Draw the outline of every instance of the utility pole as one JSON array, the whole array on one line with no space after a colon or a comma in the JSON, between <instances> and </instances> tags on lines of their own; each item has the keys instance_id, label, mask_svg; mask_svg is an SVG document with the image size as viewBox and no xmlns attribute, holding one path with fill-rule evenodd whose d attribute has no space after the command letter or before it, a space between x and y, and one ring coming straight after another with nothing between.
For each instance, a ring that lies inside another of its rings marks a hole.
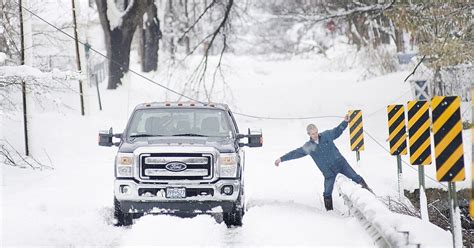
<instances>
[{"instance_id":1,"label":"utility pole","mask_svg":"<svg viewBox=\"0 0 474 248\"><path fill-rule=\"evenodd\" d=\"M76 56L77 68L80 73L82 71L80 57L79 46L78 37L77 26L76 13L75 0L72 0L72 9L74 30L75 44ZM84 106L83 87L82 81L83 80L79 79L79 87L80 97L81 111L81 115L85 116Z\"/></svg>"},{"instance_id":2,"label":"utility pole","mask_svg":"<svg viewBox=\"0 0 474 248\"><path fill-rule=\"evenodd\" d=\"M24 129L25 151L25 155L29 157L29 148L28 137L27 112L26 91L26 83L23 79L22 82L22 91L23 113ZM22 12L23 5L22 0L19 0L19 6L20 26L21 46L20 51L20 64L23 65L25 64L25 46L24 35L23 14L23 10Z\"/></svg>"}]
</instances>

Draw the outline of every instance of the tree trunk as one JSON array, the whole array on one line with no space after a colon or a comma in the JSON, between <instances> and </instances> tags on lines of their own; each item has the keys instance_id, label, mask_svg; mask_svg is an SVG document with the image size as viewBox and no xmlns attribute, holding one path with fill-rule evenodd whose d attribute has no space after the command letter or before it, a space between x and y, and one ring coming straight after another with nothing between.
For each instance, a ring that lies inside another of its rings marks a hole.
<instances>
[{"instance_id":1,"label":"tree trunk","mask_svg":"<svg viewBox=\"0 0 474 248\"><path fill-rule=\"evenodd\" d=\"M381 40L382 44L390 44L390 34L385 30L389 30L390 25L390 21L389 20L386 16L382 16L380 19L380 23L379 24L380 26L385 28L384 30L380 30Z\"/></svg>"},{"instance_id":2,"label":"tree trunk","mask_svg":"<svg viewBox=\"0 0 474 248\"><path fill-rule=\"evenodd\" d=\"M185 38L184 36L184 41L183 41L185 46L186 54L189 54L191 50L190 45L190 39L188 35L187 34ZM188 4L188 0L185 0L184 3L185 12L186 22L186 26L190 25L189 24L189 17Z\"/></svg>"},{"instance_id":3,"label":"tree trunk","mask_svg":"<svg viewBox=\"0 0 474 248\"><path fill-rule=\"evenodd\" d=\"M347 34L349 38L351 44L355 44L357 47L357 51L358 49L359 51L363 44L362 43L362 39L358 36L357 31L354 32L355 27L352 15L347 18L348 24Z\"/></svg>"},{"instance_id":4,"label":"tree trunk","mask_svg":"<svg viewBox=\"0 0 474 248\"><path fill-rule=\"evenodd\" d=\"M175 41L174 36L176 31L174 26L175 24L176 14L174 10L173 2L172 0L168 0L167 2L166 0L165 13L164 19L165 23L164 24L167 31L167 36L169 36L169 40L166 41L168 42L164 42L165 49L169 52L171 60L173 60L174 62L175 56Z\"/></svg>"},{"instance_id":5,"label":"tree trunk","mask_svg":"<svg viewBox=\"0 0 474 248\"><path fill-rule=\"evenodd\" d=\"M115 27L111 30L110 23L107 14L107 1L100 0L96 0L100 20L104 33L108 60L109 73L108 89L115 89L122 84L121 79L125 73L129 71L129 65L131 44L135 30L146 10L153 4L153 0L131 1L126 11L122 13L121 20L121 25Z\"/></svg>"},{"instance_id":6,"label":"tree trunk","mask_svg":"<svg viewBox=\"0 0 474 248\"><path fill-rule=\"evenodd\" d=\"M395 42L397 50L397 52L405 52L405 49L403 37L403 30L401 30L395 27Z\"/></svg>"},{"instance_id":7,"label":"tree trunk","mask_svg":"<svg viewBox=\"0 0 474 248\"><path fill-rule=\"evenodd\" d=\"M436 95L440 96L444 96L446 94L444 86L441 75L441 68L436 68L435 70L434 79L433 96L437 96Z\"/></svg>"},{"instance_id":8,"label":"tree trunk","mask_svg":"<svg viewBox=\"0 0 474 248\"><path fill-rule=\"evenodd\" d=\"M365 17L360 15L355 15L353 19L353 23L355 28L355 32L357 33L362 45L365 46L366 46L368 41L369 41L368 27L365 23Z\"/></svg>"},{"instance_id":9,"label":"tree trunk","mask_svg":"<svg viewBox=\"0 0 474 248\"><path fill-rule=\"evenodd\" d=\"M158 60L159 40L161 39L162 35L160 27L160 22L157 15L157 9L154 3L147 10L146 14L145 26L142 32L144 51L142 59L142 70L145 72L156 71L158 66Z\"/></svg>"},{"instance_id":10,"label":"tree trunk","mask_svg":"<svg viewBox=\"0 0 474 248\"><path fill-rule=\"evenodd\" d=\"M121 85L121 79L128 70L129 66L131 43L133 36L133 32L131 33L123 32L123 30L116 28L111 32L107 48L107 54L110 59L108 62L109 72L108 89L116 89L118 85Z\"/></svg>"}]
</instances>

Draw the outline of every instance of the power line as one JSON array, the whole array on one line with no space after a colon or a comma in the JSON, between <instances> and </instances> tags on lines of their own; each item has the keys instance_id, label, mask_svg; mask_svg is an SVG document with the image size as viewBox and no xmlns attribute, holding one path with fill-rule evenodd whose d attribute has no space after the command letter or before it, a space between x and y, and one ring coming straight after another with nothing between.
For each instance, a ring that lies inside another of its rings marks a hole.
<instances>
[{"instance_id":1,"label":"power line","mask_svg":"<svg viewBox=\"0 0 474 248\"><path fill-rule=\"evenodd\" d=\"M365 114L365 118L369 118L371 117L380 111L386 109L386 106L382 107L366 115ZM389 102L394 102L398 100L404 96L406 94L412 90L410 89L406 91L399 96L395 99Z\"/></svg>"},{"instance_id":2,"label":"power line","mask_svg":"<svg viewBox=\"0 0 474 248\"><path fill-rule=\"evenodd\" d=\"M272 120L306 120L311 119L330 118L344 118L344 116L316 116L298 117L267 117L244 114L244 113L233 112L233 114L251 118L259 119Z\"/></svg>"},{"instance_id":3,"label":"power line","mask_svg":"<svg viewBox=\"0 0 474 248\"><path fill-rule=\"evenodd\" d=\"M364 133L365 133L378 145L384 150L388 153L390 154L390 151L384 146L376 139L369 133L365 130L364 129ZM441 185L445 188L447 188L447 186L439 182L433 178L427 175L424 176L435 182ZM417 170L413 168L412 165L411 165L402 159L400 160L411 169L415 171Z\"/></svg>"}]
</instances>

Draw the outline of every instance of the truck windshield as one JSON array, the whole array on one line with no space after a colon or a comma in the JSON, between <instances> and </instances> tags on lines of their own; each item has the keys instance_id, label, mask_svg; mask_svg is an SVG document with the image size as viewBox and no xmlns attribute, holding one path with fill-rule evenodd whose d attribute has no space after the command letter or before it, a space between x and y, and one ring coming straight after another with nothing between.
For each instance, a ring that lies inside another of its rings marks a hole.
<instances>
[{"instance_id":1,"label":"truck windshield","mask_svg":"<svg viewBox=\"0 0 474 248\"><path fill-rule=\"evenodd\" d=\"M163 109L144 109L138 110L134 113L129 127L127 133L129 138L140 137L169 136L194 136L217 137L228 137L232 135L232 130L229 121L229 117L225 111L217 109L204 109L194 108L190 109L182 108L169 108Z\"/></svg>"}]
</instances>

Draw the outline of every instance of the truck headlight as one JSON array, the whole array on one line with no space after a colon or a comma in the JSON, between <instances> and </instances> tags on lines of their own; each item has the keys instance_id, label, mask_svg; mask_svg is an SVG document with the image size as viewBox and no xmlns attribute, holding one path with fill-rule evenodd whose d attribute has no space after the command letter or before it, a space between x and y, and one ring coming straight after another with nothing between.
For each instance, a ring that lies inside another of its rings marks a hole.
<instances>
[{"instance_id":1,"label":"truck headlight","mask_svg":"<svg viewBox=\"0 0 474 248\"><path fill-rule=\"evenodd\" d=\"M238 155L235 153L222 153L219 158L220 174L221 177L237 177L238 161Z\"/></svg>"},{"instance_id":2,"label":"truck headlight","mask_svg":"<svg viewBox=\"0 0 474 248\"><path fill-rule=\"evenodd\" d=\"M116 173L117 177L132 177L133 175L133 165L134 155L131 153L118 153L116 157Z\"/></svg>"}]
</instances>

